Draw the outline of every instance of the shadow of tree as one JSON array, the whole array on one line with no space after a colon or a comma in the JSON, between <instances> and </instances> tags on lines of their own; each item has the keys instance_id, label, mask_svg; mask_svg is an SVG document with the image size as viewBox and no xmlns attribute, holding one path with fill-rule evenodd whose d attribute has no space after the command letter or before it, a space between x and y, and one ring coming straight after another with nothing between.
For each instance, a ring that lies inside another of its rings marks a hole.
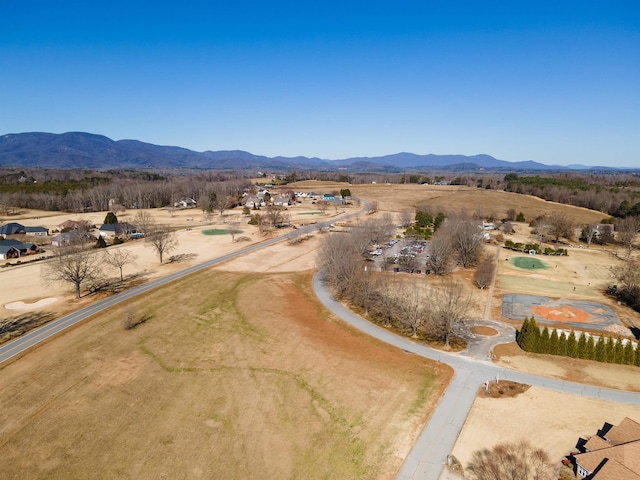
<instances>
[{"instance_id":1,"label":"shadow of tree","mask_svg":"<svg viewBox=\"0 0 640 480\"><path fill-rule=\"evenodd\" d=\"M52 321L55 317L53 313L49 312L30 312L14 317L10 317L4 320L0 320L0 343L4 343L33 329Z\"/></svg>"}]
</instances>

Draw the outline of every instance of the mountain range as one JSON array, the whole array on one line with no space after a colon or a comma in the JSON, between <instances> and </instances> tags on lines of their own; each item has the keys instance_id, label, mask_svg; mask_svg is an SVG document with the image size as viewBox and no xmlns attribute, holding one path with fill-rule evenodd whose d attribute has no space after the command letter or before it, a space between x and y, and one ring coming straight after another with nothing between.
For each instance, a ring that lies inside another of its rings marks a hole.
<instances>
[{"instance_id":1,"label":"mountain range","mask_svg":"<svg viewBox=\"0 0 640 480\"><path fill-rule=\"evenodd\" d=\"M267 157L239 150L198 152L175 146L161 146L134 140L123 140L115 141L105 136L81 132L71 132L59 134L32 132L30 133L6 134L0 137L0 166L72 169L113 170L122 169L180 169L289 170L293 169L304 170L360 172L405 172L432 169L460 171L495 170L523 171L560 170L587 168L577 165L571 167L551 166L532 161L511 162L497 159L489 155L419 155L411 153L404 153L375 157L358 157L336 160L302 157Z\"/></svg>"}]
</instances>

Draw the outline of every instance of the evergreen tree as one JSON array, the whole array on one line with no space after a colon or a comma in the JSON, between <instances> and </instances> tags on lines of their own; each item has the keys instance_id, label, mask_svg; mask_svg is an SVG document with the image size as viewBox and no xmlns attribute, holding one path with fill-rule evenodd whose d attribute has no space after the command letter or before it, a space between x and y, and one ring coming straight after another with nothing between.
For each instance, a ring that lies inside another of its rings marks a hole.
<instances>
[{"instance_id":1,"label":"evergreen tree","mask_svg":"<svg viewBox=\"0 0 640 480\"><path fill-rule=\"evenodd\" d=\"M579 358L583 359L587 358L586 353L586 349L587 341L586 337L585 332L581 332L581 333L578 339L577 346L577 350L576 354L577 358Z\"/></svg>"},{"instance_id":2,"label":"evergreen tree","mask_svg":"<svg viewBox=\"0 0 640 480\"><path fill-rule=\"evenodd\" d=\"M566 355L572 358L576 358L577 356L577 342L576 338L575 333L572 329L567 339L567 342Z\"/></svg>"},{"instance_id":3,"label":"evergreen tree","mask_svg":"<svg viewBox=\"0 0 640 480\"><path fill-rule=\"evenodd\" d=\"M624 362L624 346L620 337L618 337L615 342L614 347L614 354L613 363L619 364L623 364Z\"/></svg>"},{"instance_id":4,"label":"evergreen tree","mask_svg":"<svg viewBox=\"0 0 640 480\"><path fill-rule=\"evenodd\" d=\"M633 365L634 363L635 358L635 353L633 345L631 341L627 340L627 341L624 347L624 364L629 365Z\"/></svg>"},{"instance_id":5,"label":"evergreen tree","mask_svg":"<svg viewBox=\"0 0 640 480\"><path fill-rule=\"evenodd\" d=\"M605 359L604 361L608 363L613 363L615 357L614 356L614 340L609 336L606 341L605 344Z\"/></svg>"},{"instance_id":6,"label":"evergreen tree","mask_svg":"<svg viewBox=\"0 0 640 480\"><path fill-rule=\"evenodd\" d=\"M95 248L106 248L107 246L106 242L103 236L101 235L99 235L95 245Z\"/></svg>"},{"instance_id":7,"label":"evergreen tree","mask_svg":"<svg viewBox=\"0 0 640 480\"><path fill-rule=\"evenodd\" d=\"M597 343L595 344L594 353L594 360L598 361L599 362L605 362L606 360L606 350L604 337L601 335L598 339Z\"/></svg>"},{"instance_id":8,"label":"evergreen tree","mask_svg":"<svg viewBox=\"0 0 640 480\"><path fill-rule=\"evenodd\" d=\"M549 353L553 355L558 355L558 345L559 339L558 334L556 329L553 329L550 336L549 343Z\"/></svg>"},{"instance_id":9,"label":"evergreen tree","mask_svg":"<svg viewBox=\"0 0 640 480\"><path fill-rule=\"evenodd\" d=\"M105 218L103 223L106 224L113 224L118 223L118 221L117 217L114 212L110 212L112 211L108 212Z\"/></svg>"},{"instance_id":10,"label":"evergreen tree","mask_svg":"<svg viewBox=\"0 0 640 480\"><path fill-rule=\"evenodd\" d=\"M634 363L636 366L640 366L640 340L638 343L637 341L635 352Z\"/></svg>"},{"instance_id":11,"label":"evergreen tree","mask_svg":"<svg viewBox=\"0 0 640 480\"><path fill-rule=\"evenodd\" d=\"M531 330L529 318L525 316L525 318L518 334L517 339L517 343L522 350L529 351L527 348L531 335Z\"/></svg>"},{"instance_id":12,"label":"evergreen tree","mask_svg":"<svg viewBox=\"0 0 640 480\"><path fill-rule=\"evenodd\" d=\"M562 332L559 337L558 346L558 352L557 354L561 356L566 356L567 354L567 337L565 333L566 332Z\"/></svg>"},{"instance_id":13,"label":"evergreen tree","mask_svg":"<svg viewBox=\"0 0 640 480\"><path fill-rule=\"evenodd\" d=\"M537 353L549 353L550 347L550 336L549 332L548 327L545 326L540 336L538 345L537 346Z\"/></svg>"},{"instance_id":14,"label":"evergreen tree","mask_svg":"<svg viewBox=\"0 0 640 480\"><path fill-rule=\"evenodd\" d=\"M530 331L527 336L527 351L539 353L539 347L540 343L541 333L540 329L536 322L534 317L532 316L529 321L529 327L528 327Z\"/></svg>"},{"instance_id":15,"label":"evergreen tree","mask_svg":"<svg viewBox=\"0 0 640 480\"><path fill-rule=\"evenodd\" d=\"M585 358L590 360L594 360L595 356L595 343L593 335L589 335L586 346L586 351L584 359Z\"/></svg>"}]
</instances>

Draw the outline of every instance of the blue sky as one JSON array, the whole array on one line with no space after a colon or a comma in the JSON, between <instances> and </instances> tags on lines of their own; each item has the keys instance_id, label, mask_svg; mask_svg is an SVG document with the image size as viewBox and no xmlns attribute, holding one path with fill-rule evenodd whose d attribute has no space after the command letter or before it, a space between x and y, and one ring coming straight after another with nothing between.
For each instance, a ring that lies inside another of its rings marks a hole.
<instances>
[{"instance_id":1,"label":"blue sky","mask_svg":"<svg viewBox=\"0 0 640 480\"><path fill-rule=\"evenodd\" d=\"M0 134L34 131L54 132L81 131L102 134L115 140L130 138L162 145L176 145L199 151L239 149L262 155L313 156L332 159L390 154L405 151L420 154L489 154L508 161L535 160L544 163L640 167L640 2L634 1L404 1L226 1L138 2L36 1L0 0Z\"/></svg>"}]
</instances>

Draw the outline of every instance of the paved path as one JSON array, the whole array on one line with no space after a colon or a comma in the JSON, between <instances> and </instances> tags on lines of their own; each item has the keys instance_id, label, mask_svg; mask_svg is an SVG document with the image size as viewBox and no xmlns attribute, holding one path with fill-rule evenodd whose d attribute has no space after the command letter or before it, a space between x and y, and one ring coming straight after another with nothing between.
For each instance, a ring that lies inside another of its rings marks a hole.
<instances>
[{"instance_id":1,"label":"paved path","mask_svg":"<svg viewBox=\"0 0 640 480\"><path fill-rule=\"evenodd\" d=\"M428 423L401 468L397 478L401 480L434 480L440 476L448 455L452 450L479 388L486 380L508 380L568 393L630 404L640 404L640 393L601 388L510 370L495 365L485 359L444 352L414 342L408 338L399 336L362 318L349 310L332 296L321 273L316 273L313 282L314 291L323 304L337 316L350 325L378 339L411 353L445 363L455 369L454 379L442 398ZM491 347L497 339L490 339L487 344ZM507 326L501 335L509 335ZM512 341L513 333L508 340Z\"/></svg>"}]
</instances>

